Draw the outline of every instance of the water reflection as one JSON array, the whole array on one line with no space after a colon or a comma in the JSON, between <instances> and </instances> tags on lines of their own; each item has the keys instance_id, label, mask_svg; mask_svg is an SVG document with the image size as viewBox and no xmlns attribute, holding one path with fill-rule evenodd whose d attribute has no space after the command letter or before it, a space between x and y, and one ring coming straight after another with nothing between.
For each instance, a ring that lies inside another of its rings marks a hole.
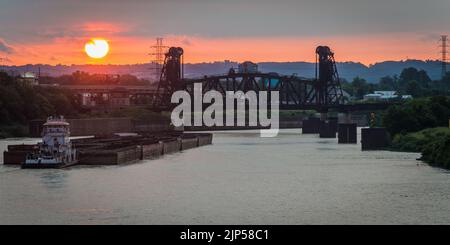
<instances>
[{"instance_id":1,"label":"water reflection","mask_svg":"<svg viewBox=\"0 0 450 245\"><path fill-rule=\"evenodd\" d=\"M68 174L65 170L51 170L53 171L44 170L40 175L40 179L42 184L46 187L50 189L60 189L66 187L67 182Z\"/></svg>"}]
</instances>

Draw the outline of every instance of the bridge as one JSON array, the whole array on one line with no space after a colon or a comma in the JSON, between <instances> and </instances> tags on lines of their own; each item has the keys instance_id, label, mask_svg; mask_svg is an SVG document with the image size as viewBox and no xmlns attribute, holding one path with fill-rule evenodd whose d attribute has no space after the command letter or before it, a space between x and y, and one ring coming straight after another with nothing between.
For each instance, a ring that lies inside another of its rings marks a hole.
<instances>
[{"instance_id":1,"label":"bridge","mask_svg":"<svg viewBox=\"0 0 450 245\"><path fill-rule=\"evenodd\" d=\"M369 111L386 109L391 103L349 104L345 104L338 73L333 53L329 47L325 46L320 46L316 48L316 77L311 79L295 76L280 75L274 72L268 73L262 73L255 71L241 71L237 72L231 68L228 73L214 76L205 76L201 78L193 79L187 79L183 78L183 66L182 62L183 49L178 47L173 47L166 53L165 60L157 90L152 107L157 110L168 110L175 105L170 103L171 96L175 91L184 90L188 92L193 96L195 84L201 84L203 94L214 89L223 95L228 91L241 91L245 93L249 91L254 91L258 94L261 91L267 91L269 101L271 92L276 91L279 93L279 106L280 110L314 110L325 113L331 110L342 112L359 111Z\"/></svg>"},{"instance_id":2,"label":"bridge","mask_svg":"<svg viewBox=\"0 0 450 245\"><path fill-rule=\"evenodd\" d=\"M130 95L139 94L152 94L156 93L156 88L150 86L142 85L60 85L57 87L70 90L76 93L100 93L98 94L105 93L109 93L112 91L127 91Z\"/></svg>"},{"instance_id":3,"label":"bridge","mask_svg":"<svg viewBox=\"0 0 450 245\"><path fill-rule=\"evenodd\" d=\"M281 75L275 72L263 73L254 70L236 71L232 68L225 74L204 77L193 79L187 79L183 77L183 49L179 47L171 47L166 54L159 81L158 87L146 86L100 85L61 85L60 87L71 90L81 96L86 96L96 103L90 103L93 107L107 103L120 106L139 105L144 105L155 111L171 110L175 105L169 102L174 91L185 90L193 96L195 84L201 84L203 93L214 90L224 95L228 91L240 91L244 92L253 91L257 94L261 91L267 91L269 101L271 93L275 91L279 92L279 110L314 110L324 113L331 111L345 112L382 110L387 108L391 103L345 104L339 76L334 58L334 54L328 46L320 46L315 49L316 57L316 78L306 78L298 76L291 76Z\"/></svg>"},{"instance_id":4,"label":"bridge","mask_svg":"<svg viewBox=\"0 0 450 245\"><path fill-rule=\"evenodd\" d=\"M104 109L106 107L121 107L133 105L150 105L158 90L154 86L144 85L119 85L121 84L113 85L77 85L69 84L67 85L59 85L56 87L69 90L76 94L80 99L82 105L88 108L100 108ZM40 84L40 86L47 87L53 87L56 85L50 84Z\"/></svg>"}]
</instances>

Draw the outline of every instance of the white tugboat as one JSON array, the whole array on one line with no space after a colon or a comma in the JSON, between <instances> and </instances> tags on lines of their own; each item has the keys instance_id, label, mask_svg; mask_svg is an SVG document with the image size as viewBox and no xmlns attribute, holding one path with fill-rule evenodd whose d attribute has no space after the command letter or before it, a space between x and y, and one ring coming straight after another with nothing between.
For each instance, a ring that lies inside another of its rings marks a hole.
<instances>
[{"instance_id":1,"label":"white tugboat","mask_svg":"<svg viewBox=\"0 0 450 245\"><path fill-rule=\"evenodd\" d=\"M49 117L43 127L42 138L42 142L38 143L37 150L28 154L25 161L22 165L22 168L56 168L76 163L76 150L72 146L70 139L70 126L68 122L62 117Z\"/></svg>"}]
</instances>

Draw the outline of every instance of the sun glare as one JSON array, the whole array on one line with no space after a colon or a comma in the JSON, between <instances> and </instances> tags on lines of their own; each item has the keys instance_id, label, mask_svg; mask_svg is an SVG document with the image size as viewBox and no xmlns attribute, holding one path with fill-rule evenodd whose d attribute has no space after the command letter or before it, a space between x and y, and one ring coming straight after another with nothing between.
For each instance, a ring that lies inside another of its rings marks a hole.
<instances>
[{"instance_id":1,"label":"sun glare","mask_svg":"<svg viewBox=\"0 0 450 245\"><path fill-rule=\"evenodd\" d=\"M85 51L86 53L89 57L97 59L105 57L108 54L109 50L109 45L107 41L103 39L92 39L92 40L86 43L85 46Z\"/></svg>"}]
</instances>

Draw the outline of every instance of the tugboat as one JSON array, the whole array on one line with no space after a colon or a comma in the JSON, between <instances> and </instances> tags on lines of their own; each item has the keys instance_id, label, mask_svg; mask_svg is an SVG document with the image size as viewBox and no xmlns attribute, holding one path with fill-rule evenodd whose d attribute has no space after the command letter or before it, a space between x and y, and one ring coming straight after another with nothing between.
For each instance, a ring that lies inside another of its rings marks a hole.
<instances>
[{"instance_id":1,"label":"tugboat","mask_svg":"<svg viewBox=\"0 0 450 245\"><path fill-rule=\"evenodd\" d=\"M36 150L27 154L25 161L21 167L24 168L57 168L69 165L75 164L77 160L76 155L76 150L72 146L70 139L70 124L61 116L59 117L49 117L43 127L42 138L42 142L39 142Z\"/></svg>"}]
</instances>

